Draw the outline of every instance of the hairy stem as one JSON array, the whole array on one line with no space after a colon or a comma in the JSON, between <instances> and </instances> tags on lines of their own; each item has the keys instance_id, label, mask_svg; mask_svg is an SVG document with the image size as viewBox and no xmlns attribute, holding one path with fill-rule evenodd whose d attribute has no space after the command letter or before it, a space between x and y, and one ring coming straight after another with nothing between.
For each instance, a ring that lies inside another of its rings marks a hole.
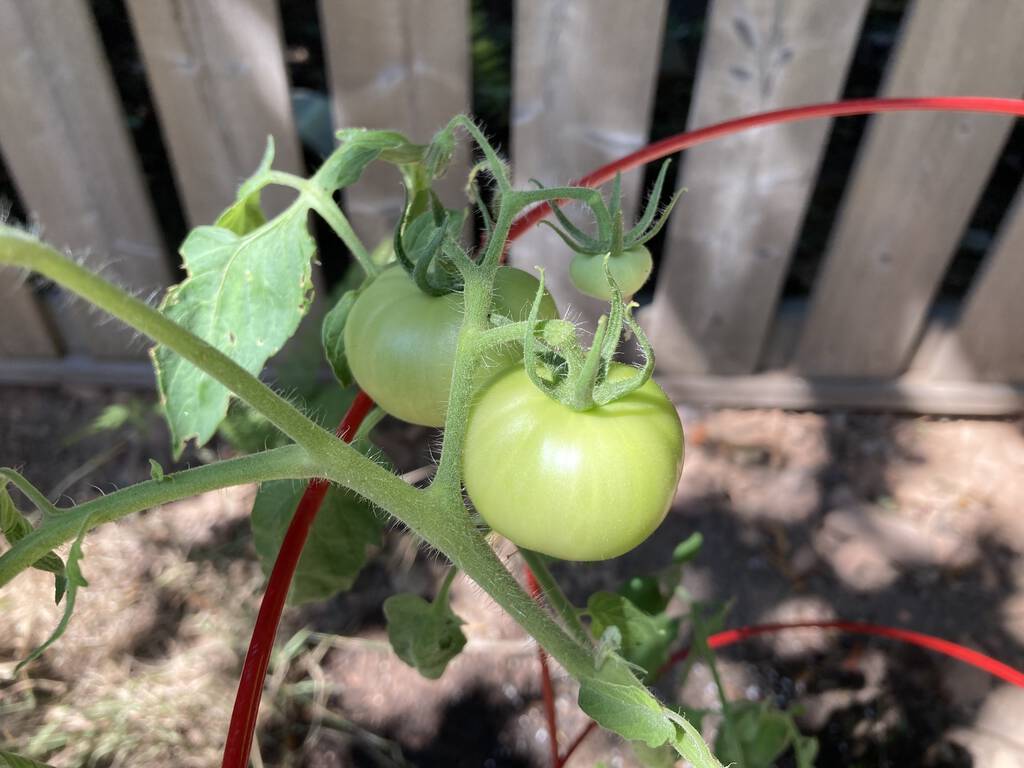
<instances>
[{"instance_id":1,"label":"hairy stem","mask_svg":"<svg viewBox=\"0 0 1024 768\"><path fill-rule=\"evenodd\" d=\"M520 555L531 571L551 606L561 618L576 640L589 648L591 644L591 639L588 632L581 622L577 610L569 600L548 568L543 556L530 550L520 549Z\"/></svg>"},{"instance_id":2,"label":"hairy stem","mask_svg":"<svg viewBox=\"0 0 1024 768\"><path fill-rule=\"evenodd\" d=\"M302 447L291 445L167 475L160 480L152 480L135 485L71 508L55 508L44 499L25 493L35 503L41 501L47 505L41 509L49 513L42 524L0 557L0 588L16 575L50 551L75 537L84 524L87 530L133 513L209 491L247 483L281 479L306 479L320 474L316 465ZM24 493L25 487L14 480L18 475L9 470L0 470L0 476L12 479Z\"/></svg>"}]
</instances>

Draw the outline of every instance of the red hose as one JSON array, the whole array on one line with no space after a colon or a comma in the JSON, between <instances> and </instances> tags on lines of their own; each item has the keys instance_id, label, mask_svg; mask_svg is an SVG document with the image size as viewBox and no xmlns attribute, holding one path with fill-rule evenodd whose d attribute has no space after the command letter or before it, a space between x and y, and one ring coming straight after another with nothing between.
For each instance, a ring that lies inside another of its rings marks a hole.
<instances>
[{"instance_id":1,"label":"red hose","mask_svg":"<svg viewBox=\"0 0 1024 768\"><path fill-rule=\"evenodd\" d=\"M326 483L311 481L292 519L270 577L244 664L229 727L222 764L222 768L247 768L265 674L287 592L310 527L326 491ZM757 126L808 119L899 111L967 111L1024 116L1024 100L981 97L936 97L930 98L861 99L812 105L761 113L674 135L600 168L574 183L581 186L597 186L613 178L615 174L676 153L697 144ZM369 397L360 392L337 430L340 436L353 434L373 405ZM548 203L530 209L513 223L508 240L512 242L551 211Z\"/></svg>"},{"instance_id":2,"label":"red hose","mask_svg":"<svg viewBox=\"0 0 1024 768\"><path fill-rule=\"evenodd\" d=\"M245 768L248 764L264 682L275 637L292 578L309 531L329 486L327 480L317 479L309 482L288 528L268 581L243 666L229 727L222 765ZM374 404L369 396L359 390L336 432L337 436L346 442L350 442L359 426Z\"/></svg>"}]
</instances>

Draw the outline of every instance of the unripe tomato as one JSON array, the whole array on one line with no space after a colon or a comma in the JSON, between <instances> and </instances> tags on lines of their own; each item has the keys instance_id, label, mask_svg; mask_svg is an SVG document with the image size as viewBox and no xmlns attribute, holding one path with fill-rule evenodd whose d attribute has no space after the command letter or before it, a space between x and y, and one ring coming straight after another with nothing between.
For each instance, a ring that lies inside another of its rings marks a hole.
<instances>
[{"instance_id":1,"label":"unripe tomato","mask_svg":"<svg viewBox=\"0 0 1024 768\"><path fill-rule=\"evenodd\" d=\"M396 265L385 270L361 293L352 308L344 329L345 351L354 379L385 411L405 421L426 426L439 427L444 425L459 328L463 318L463 295L454 293L439 297L430 296L420 291L406 272ZM496 274L492 310L515 320L527 319L539 284L536 278L521 270L502 266ZM522 360L522 346L510 345L507 349L488 355L488 368L481 369L481 379L485 378L497 368ZM550 295L545 295L540 308L540 319L558 318L558 310Z\"/></svg>"},{"instance_id":2,"label":"unripe tomato","mask_svg":"<svg viewBox=\"0 0 1024 768\"><path fill-rule=\"evenodd\" d=\"M616 557L636 547L659 526L671 505L683 464L683 434L676 408L653 380L617 401L585 411L574 411L544 394L531 382L521 366L502 373L482 389L472 409L465 443L464 476L467 493L486 523L519 546L566 560L589 561ZM614 363L609 375L617 380L635 373L627 366Z\"/></svg>"},{"instance_id":3,"label":"unripe tomato","mask_svg":"<svg viewBox=\"0 0 1024 768\"><path fill-rule=\"evenodd\" d=\"M609 270L623 296L632 296L646 283L653 269L653 261L649 250L643 245L636 245L609 259ZM609 300L613 297L604 270L604 255L591 255L575 253L570 263L570 276L573 283L580 292L599 299Z\"/></svg>"}]
</instances>

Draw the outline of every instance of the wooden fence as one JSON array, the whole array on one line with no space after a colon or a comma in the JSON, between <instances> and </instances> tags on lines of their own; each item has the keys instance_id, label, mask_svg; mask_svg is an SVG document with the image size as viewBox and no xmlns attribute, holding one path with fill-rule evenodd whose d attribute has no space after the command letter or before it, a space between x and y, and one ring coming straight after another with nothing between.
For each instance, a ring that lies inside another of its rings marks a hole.
<instances>
[{"instance_id":1,"label":"wooden fence","mask_svg":"<svg viewBox=\"0 0 1024 768\"><path fill-rule=\"evenodd\" d=\"M862 406L936 413L997 414L1024 411L1024 192L1019 192L968 293L949 315L936 310L939 285L1012 126L1009 117L899 113L871 119L808 301L781 301L782 287L829 137L828 120L753 130L689 151L678 182L689 190L671 221L653 301L641 314L658 352L660 381L677 400L694 403L791 407ZM172 282L174 257L166 253L96 27L85 0L0 0L0 150L21 197L49 240L80 252L90 265L144 295ZM209 223L232 197L237 182L256 167L267 133L275 136L280 168L301 171L301 152L292 113L277 0L125 0L188 224ZM515 11L510 153L518 182L560 183L641 146L648 140L667 4L665 0L518 0ZM335 124L396 128L424 141L453 113L471 108L469 0L320 0L319 15ZM754 112L840 98L869 2L865 0L709 0L689 122L693 128ZM1020 97L1024 91L1024 3L1019 0L916 0L906 12L879 96L980 95ZM0 273L0 382L42 383L72 379L140 385L151 381L142 343L73 301L41 297L10 271ZM391 179L371 173L344 200L358 231L371 241L389 229L403 201ZM564 263L565 253L542 227L518 243L512 257L522 265ZM585 316L595 308L563 281L555 286L561 300ZM635 171L623 180L630 201L638 199L642 177Z\"/></svg>"}]
</instances>

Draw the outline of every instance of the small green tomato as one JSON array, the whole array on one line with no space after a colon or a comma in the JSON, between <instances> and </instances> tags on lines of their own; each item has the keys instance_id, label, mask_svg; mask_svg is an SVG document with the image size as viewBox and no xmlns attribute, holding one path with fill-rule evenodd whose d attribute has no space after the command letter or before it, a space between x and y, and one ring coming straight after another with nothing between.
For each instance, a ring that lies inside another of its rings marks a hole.
<instances>
[{"instance_id":1,"label":"small green tomato","mask_svg":"<svg viewBox=\"0 0 1024 768\"><path fill-rule=\"evenodd\" d=\"M649 250L643 245L636 245L609 259L609 272L625 298L634 295L647 281L653 269L653 261ZM605 300L611 300L612 294L604 269L605 255L591 255L575 253L570 264L570 277L577 289L586 295Z\"/></svg>"}]
</instances>

